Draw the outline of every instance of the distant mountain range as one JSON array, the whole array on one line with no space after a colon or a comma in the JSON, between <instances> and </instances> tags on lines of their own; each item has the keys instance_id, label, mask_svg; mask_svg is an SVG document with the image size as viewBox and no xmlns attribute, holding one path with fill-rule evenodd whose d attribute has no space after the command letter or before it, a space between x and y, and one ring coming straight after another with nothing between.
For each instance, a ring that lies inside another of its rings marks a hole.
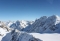
<instances>
[{"instance_id":1,"label":"distant mountain range","mask_svg":"<svg viewBox=\"0 0 60 41\"><path fill-rule=\"evenodd\" d=\"M60 17L56 15L55 15L48 17L44 16L36 20L35 21L32 25L25 28L24 31L32 33L30 32L32 32L45 33L60 33Z\"/></svg>"},{"instance_id":2,"label":"distant mountain range","mask_svg":"<svg viewBox=\"0 0 60 41\"><path fill-rule=\"evenodd\" d=\"M53 15L49 17L45 16L41 17L42 18L37 19L34 21L23 21L25 20L19 21L20 20L16 21L13 21L15 22L11 21L6 22L0 21L0 41L42 41L44 40L39 40L41 39L35 37L31 34L29 33L41 33L39 34L44 33L60 33L60 17L56 15Z\"/></svg>"}]
</instances>

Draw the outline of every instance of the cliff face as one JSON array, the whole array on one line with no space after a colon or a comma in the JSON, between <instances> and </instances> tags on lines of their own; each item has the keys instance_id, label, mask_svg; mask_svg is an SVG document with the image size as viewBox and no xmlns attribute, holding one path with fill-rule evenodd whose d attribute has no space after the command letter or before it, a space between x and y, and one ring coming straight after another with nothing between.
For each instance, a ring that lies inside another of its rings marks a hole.
<instances>
[{"instance_id":1,"label":"cliff face","mask_svg":"<svg viewBox=\"0 0 60 41\"><path fill-rule=\"evenodd\" d=\"M46 17L46 16L44 16L36 20L35 20L35 22L34 21L16 21L16 22L2 22L2 21L0 21L0 41L42 41L42 40L40 40L41 37L40 37L41 36L40 34L42 34L43 35L43 33L57 33L57 34L60 33L60 17L56 15L53 15L54 16ZM56 36L57 38L60 38L60 35L58 35L59 37ZM53 38L56 38L53 36ZM35 32L34 34L33 32ZM39 34L37 34L38 32ZM49 35L48 37L50 37ZM44 39L44 36L43 36ZM34 35L36 35L34 36ZM37 36L35 37L35 36ZM56 39L58 41L58 40ZM31 33L32 33L32 34ZM46 37L46 36L45 36ZM38 38L37 37L38 37ZM43 41L44 41L44 40Z\"/></svg>"},{"instance_id":2,"label":"cliff face","mask_svg":"<svg viewBox=\"0 0 60 41\"><path fill-rule=\"evenodd\" d=\"M43 41L37 38L33 37L34 36L25 32L19 31L16 29L15 30L11 30L13 31L9 33L4 37L3 36L2 41ZM7 37L10 36L9 38Z\"/></svg>"},{"instance_id":3,"label":"cliff face","mask_svg":"<svg viewBox=\"0 0 60 41\"><path fill-rule=\"evenodd\" d=\"M60 17L56 15L54 15L49 17L44 16L39 19L38 19L29 27L28 25L28 27L23 30L27 32L32 32L45 33L60 33L59 29L60 31Z\"/></svg>"},{"instance_id":4,"label":"cliff face","mask_svg":"<svg viewBox=\"0 0 60 41\"><path fill-rule=\"evenodd\" d=\"M23 21L17 21L14 23L10 25L10 28L16 29L20 30L20 31L28 26L33 24L34 21L25 21L21 20Z\"/></svg>"}]
</instances>

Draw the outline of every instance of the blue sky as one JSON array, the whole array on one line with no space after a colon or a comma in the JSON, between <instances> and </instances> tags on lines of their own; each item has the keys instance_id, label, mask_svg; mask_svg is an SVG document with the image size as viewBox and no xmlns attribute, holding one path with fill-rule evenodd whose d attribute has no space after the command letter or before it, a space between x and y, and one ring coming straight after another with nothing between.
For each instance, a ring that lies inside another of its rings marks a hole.
<instances>
[{"instance_id":1,"label":"blue sky","mask_svg":"<svg viewBox=\"0 0 60 41\"><path fill-rule=\"evenodd\" d=\"M0 0L0 20L4 21L11 20L15 21L16 20L35 20L36 18L40 18L41 16L45 16L58 15L60 16L60 0Z\"/></svg>"}]
</instances>

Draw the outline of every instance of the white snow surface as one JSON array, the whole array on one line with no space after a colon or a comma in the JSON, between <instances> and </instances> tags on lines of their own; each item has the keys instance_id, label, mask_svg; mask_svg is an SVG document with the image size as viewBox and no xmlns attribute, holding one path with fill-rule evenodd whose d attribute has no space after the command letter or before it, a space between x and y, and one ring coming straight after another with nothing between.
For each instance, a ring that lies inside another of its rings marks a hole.
<instances>
[{"instance_id":1,"label":"white snow surface","mask_svg":"<svg viewBox=\"0 0 60 41\"><path fill-rule=\"evenodd\" d=\"M60 34L55 33L53 34L48 34L44 33L46 34L34 33L29 33L31 34L35 37L40 39L44 41L60 41Z\"/></svg>"},{"instance_id":2,"label":"white snow surface","mask_svg":"<svg viewBox=\"0 0 60 41\"><path fill-rule=\"evenodd\" d=\"M36 20L34 21L36 22L30 21L23 21L25 20L12 22L11 21L7 22L1 22L0 20L0 41L60 41L60 17L56 15L55 15L48 17L44 16ZM10 30L10 28L11 28L11 29ZM22 29L24 30L21 30ZM35 32L35 33L34 34L34 32Z\"/></svg>"},{"instance_id":3,"label":"white snow surface","mask_svg":"<svg viewBox=\"0 0 60 41\"><path fill-rule=\"evenodd\" d=\"M32 32L45 33L60 33L60 17L56 15L55 15L48 17L44 16L39 19L36 20L31 26L24 29L24 31L28 32Z\"/></svg>"},{"instance_id":4,"label":"white snow surface","mask_svg":"<svg viewBox=\"0 0 60 41\"><path fill-rule=\"evenodd\" d=\"M5 36L8 32L9 31L2 29L4 28L0 28L0 41L1 41L4 36L5 38Z\"/></svg>"},{"instance_id":5,"label":"white snow surface","mask_svg":"<svg viewBox=\"0 0 60 41\"><path fill-rule=\"evenodd\" d=\"M8 26L7 24L8 27L20 30L27 27L27 26L32 25L34 21L28 21L22 20L20 21L18 20L14 22L9 22Z\"/></svg>"}]
</instances>

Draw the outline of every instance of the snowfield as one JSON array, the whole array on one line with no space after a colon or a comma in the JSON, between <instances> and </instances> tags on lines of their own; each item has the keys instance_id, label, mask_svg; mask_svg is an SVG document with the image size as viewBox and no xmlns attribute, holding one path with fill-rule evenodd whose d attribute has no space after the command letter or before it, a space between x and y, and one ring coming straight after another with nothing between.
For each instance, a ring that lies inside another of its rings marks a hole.
<instances>
[{"instance_id":1,"label":"snowfield","mask_svg":"<svg viewBox=\"0 0 60 41\"><path fill-rule=\"evenodd\" d=\"M33 36L44 41L60 41L60 34L54 33L56 34L43 34L35 33L31 33Z\"/></svg>"},{"instance_id":2,"label":"snowfield","mask_svg":"<svg viewBox=\"0 0 60 41\"><path fill-rule=\"evenodd\" d=\"M25 20L19 21L20 20L13 22L12 21L4 22L0 21L0 41L60 41L60 17L56 15L55 15L48 17L44 16L34 21L23 21Z\"/></svg>"}]
</instances>

